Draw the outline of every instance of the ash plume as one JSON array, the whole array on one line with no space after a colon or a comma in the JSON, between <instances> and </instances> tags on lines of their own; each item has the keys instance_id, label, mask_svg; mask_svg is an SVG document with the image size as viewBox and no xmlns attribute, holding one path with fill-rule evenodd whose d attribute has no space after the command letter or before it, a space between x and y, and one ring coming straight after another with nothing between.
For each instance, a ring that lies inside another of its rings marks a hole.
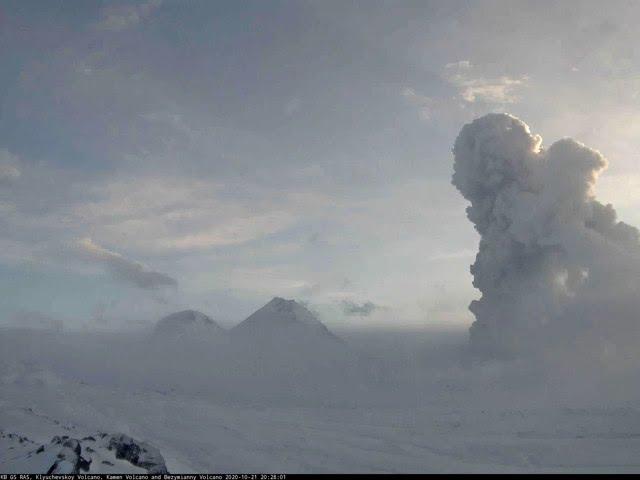
<instances>
[{"instance_id":1,"label":"ash plume","mask_svg":"<svg viewBox=\"0 0 640 480\"><path fill-rule=\"evenodd\" d=\"M474 286L483 294L468 307L476 318L469 332L472 348L478 353L491 356L514 355L542 350L578 348L600 354L606 351L635 350L640 331L640 287L640 236L636 228L618 220L613 206L600 203L595 198L593 189L599 174L607 167L607 161L599 152L571 139L561 139L545 149L540 136L532 134L525 122L506 114L489 114L464 126L455 141L453 184L470 203L466 214L480 235L479 250L471 270Z\"/></svg>"}]
</instances>

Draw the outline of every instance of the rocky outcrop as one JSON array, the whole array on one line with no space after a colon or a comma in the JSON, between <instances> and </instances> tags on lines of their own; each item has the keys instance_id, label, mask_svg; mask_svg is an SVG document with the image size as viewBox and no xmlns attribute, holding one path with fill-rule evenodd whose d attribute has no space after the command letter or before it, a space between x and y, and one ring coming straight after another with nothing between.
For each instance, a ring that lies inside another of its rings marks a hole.
<instances>
[{"instance_id":1,"label":"rocky outcrop","mask_svg":"<svg viewBox=\"0 0 640 480\"><path fill-rule=\"evenodd\" d=\"M146 443L137 441L127 435L121 434L110 436L108 442L108 449L114 451L116 458L123 459L136 466L146 469L149 474L164 474L168 473L164 460L158 449Z\"/></svg>"},{"instance_id":2,"label":"rocky outcrop","mask_svg":"<svg viewBox=\"0 0 640 480\"><path fill-rule=\"evenodd\" d=\"M0 432L1 446L13 452L8 461L0 464L0 471L7 473L77 474L84 473L123 473L118 471L145 471L150 474L169 474L163 457L158 449L150 445L123 434L110 434L102 433L86 436L81 439L68 436L54 436L48 444L38 446L32 441L25 437L11 433Z\"/></svg>"},{"instance_id":3,"label":"rocky outcrop","mask_svg":"<svg viewBox=\"0 0 640 480\"><path fill-rule=\"evenodd\" d=\"M61 437L57 436L52 439L48 449L44 447L37 449L36 454L43 454L49 449L49 454L53 453L57 450L54 461L46 472L48 474L76 474L89 471L91 463L91 459L85 459L82 455L82 448L80 440L66 436Z\"/></svg>"}]
</instances>

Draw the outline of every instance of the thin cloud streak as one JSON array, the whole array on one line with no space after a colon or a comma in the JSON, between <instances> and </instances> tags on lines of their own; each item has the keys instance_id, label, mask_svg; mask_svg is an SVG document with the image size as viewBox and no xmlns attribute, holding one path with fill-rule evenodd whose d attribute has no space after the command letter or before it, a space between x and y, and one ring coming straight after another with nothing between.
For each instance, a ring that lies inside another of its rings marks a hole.
<instances>
[{"instance_id":1,"label":"thin cloud streak","mask_svg":"<svg viewBox=\"0 0 640 480\"><path fill-rule=\"evenodd\" d=\"M76 243L86 259L103 264L113 276L116 279L143 289L156 289L162 287L177 287L178 281L166 274L151 270L141 263L125 258L121 254L114 252L102 247L89 238L83 238Z\"/></svg>"}]
</instances>

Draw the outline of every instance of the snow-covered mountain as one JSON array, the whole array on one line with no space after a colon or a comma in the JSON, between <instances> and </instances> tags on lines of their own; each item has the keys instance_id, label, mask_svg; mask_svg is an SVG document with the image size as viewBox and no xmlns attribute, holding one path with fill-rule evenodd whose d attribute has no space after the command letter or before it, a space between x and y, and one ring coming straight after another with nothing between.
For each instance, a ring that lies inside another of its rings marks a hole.
<instances>
[{"instance_id":1,"label":"snow-covered mountain","mask_svg":"<svg viewBox=\"0 0 640 480\"><path fill-rule=\"evenodd\" d=\"M155 327L154 331L155 335L165 337L179 337L183 336L196 337L214 335L218 335L224 333L224 329L206 315L200 312L193 310L183 310L169 315L159 320Z\"/></svg>"},{"instance_id":2,"label":"snow-covered mountain","mask_svg":"<svg viewBox=\"0 0 640 480\"><path fill-rule=\"evenodd\" d=\"M348 344L328 330L326 326L307 308L296 301L276 297L231 330L233 352L224 361L234 373L235 379L242 378L260 392L264 399L281 398L317 398L320 391L345 391L355 383L353 378L358 376L357 370L361 363L358 353L352 350Z\"/></svg>"},{"instance_id":3,"label":"snow-covered mountain","mask_svg":"<svg viewBox=\"0 0 640 480\"><path fill-rule=\"evenodd\" d=\"M287 300L276 296L269 302L231 330L234 336L257 341L269 339L279 340L296 339L314 339L336 341L340 341L334 334L330 332L324 324L318 320L316 316L304 306L293 300Z\"/></svg>"}]
</instances>

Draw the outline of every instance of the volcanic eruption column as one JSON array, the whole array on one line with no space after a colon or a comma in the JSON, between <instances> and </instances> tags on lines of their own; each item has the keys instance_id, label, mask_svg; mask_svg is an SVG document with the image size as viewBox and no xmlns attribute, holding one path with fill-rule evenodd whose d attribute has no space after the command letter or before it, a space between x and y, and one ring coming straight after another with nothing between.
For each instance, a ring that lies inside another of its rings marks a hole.
<instances>
[{"instance_id":1,"label":"volcanic eruption column","mask_svg":"<svg viewBox=\"0 0 640 480\"><path fill-rule=\"evenodd\" d=\"M493 355L520 353L572 339L583 333L614 341L617 335L637 325L640 308L640 250L639 233L636 228L617 220L614 208L595 200L593 189L598 176L608 164L601 154L572 139L562 139L544 150L541 137L532 134L524 122L507 114L489 114L464 126L455 141L453 184L470 203L466 214L480 235L479 250L471 270L474 286L481 292L481 298L472 302L469 308L475 317L470 333L472 348L479 353Z\"/></svg>"}]
</instances>

